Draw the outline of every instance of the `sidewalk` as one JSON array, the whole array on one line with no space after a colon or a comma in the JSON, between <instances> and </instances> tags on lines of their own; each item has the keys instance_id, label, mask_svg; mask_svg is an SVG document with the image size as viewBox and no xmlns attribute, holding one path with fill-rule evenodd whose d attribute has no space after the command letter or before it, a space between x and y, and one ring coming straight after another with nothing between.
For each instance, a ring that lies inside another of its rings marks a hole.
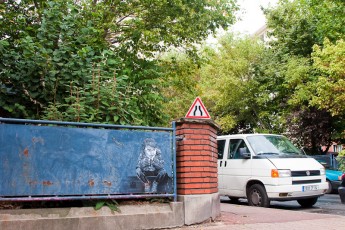
<instances>
[{"instance_id":1,"label":"sidewalk","mask_svg":"<svg viewBox=\"0 0 345 230\"><path fill-rule=\"evenodd\" d=\"M293 211L268 208L263 208L240 205L232 204L228 204L221 203L221 216L216 221L212 222L178 228L173 228L182 230L193 229L203 230L210 229L218 230L216 229L247 230L265 230L269 229L284 230L301 230L299 229L308 230L339 230L345 228L345 216L311 213L300 211Z\"/></svg>"}]
</instances>

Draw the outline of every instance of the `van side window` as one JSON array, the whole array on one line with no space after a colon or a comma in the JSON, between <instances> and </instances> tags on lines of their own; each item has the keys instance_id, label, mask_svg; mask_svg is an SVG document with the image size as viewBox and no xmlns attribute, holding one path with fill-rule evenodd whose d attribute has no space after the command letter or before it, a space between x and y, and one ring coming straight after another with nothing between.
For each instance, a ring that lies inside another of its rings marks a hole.
<instances>
[{"instance_id":1,"label":"van side window","mask_svg":"<svg viewBox=\"0 0 345 230\"><path fill-rule=\"evenodd\" d=\"M218 159L223 159L223 157L225 145L226 140L219 140L217 141L218 147Z\"/></svg>"},{"instance_id":2,"label":"van side window","mask_svg":"<svg viewBox=\"0 0 345 230\"><path fill-rule=\"evenodd\" d=\"M228 159L243 159L243 156L242 158L241 153L248 153L250 152L244 140L242 139L231 139L230 142L228 155Z\"/></svg>"}]
</instances>

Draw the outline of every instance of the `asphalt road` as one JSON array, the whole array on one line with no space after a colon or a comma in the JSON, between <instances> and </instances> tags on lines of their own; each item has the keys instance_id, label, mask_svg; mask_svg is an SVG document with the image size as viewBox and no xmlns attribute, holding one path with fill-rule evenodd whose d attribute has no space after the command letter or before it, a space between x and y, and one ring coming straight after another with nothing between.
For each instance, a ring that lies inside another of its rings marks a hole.
<instances>
[{"instance_id":1,"label":"asphalt road","mask_svg":"<svg viewBox=\"0 0 345 230\"><path fill-rule=\"evenodd\" d=\"M331 214L345 216L345 204L342 204L340 200L339 194L326 194L318 199L318 202L311 208L303 208L296 202L298 201L289 201L283 202L271 201L271 205L270 208L274 208L278 209L287 210L304 211L314 213ZM240 199L238 203L236 204L244 205L248 205L247 200L245 199ZM229 199L226 197L222 196L221 198L221 202L224 203L231 203Z\"/></svg>"}]
</instances>

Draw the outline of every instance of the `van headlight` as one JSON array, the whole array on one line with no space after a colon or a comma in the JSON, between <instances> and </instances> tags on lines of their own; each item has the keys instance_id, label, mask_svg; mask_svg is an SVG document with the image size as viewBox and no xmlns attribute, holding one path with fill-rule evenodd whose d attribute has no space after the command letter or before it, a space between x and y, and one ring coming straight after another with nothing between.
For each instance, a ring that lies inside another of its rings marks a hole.
<instances>
[{"instance_id":1,"label":"van headlight","mask_svg":"<svg viewBox=\"0 0 345 230\"><path fill-rule=\"evenodd\" d=\"M290 177L291 177L291 172L292 171L288 170L283 169L285 170L279 169L281 170L273 169L271 171L271 177L274 178Z\"/></svg>"},{"instance_id":2,"label":"van headlight","mask_svg":"<svg viewBox=\"0 0 345 230\"><path fill-rule=\"evenodd\" d=\"M320 175L325 175L325 168L321 168L320 171Z\"/></svg>"}]
</instances>

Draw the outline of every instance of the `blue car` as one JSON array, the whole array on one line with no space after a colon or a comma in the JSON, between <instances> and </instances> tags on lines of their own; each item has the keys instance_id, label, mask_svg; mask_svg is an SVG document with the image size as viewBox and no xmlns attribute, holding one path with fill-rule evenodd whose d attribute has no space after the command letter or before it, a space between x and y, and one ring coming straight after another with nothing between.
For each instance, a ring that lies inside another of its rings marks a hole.
<instances>
[{"instance_id":1,"label":"blue car","mask_svg":"<svg viewBox=\"0 0 345 230\"><path fill-rule=\"evenodd\" d=\"M336 192L334 193L338 192L338 187L340 186L341 182L341 180L339 180L339 177L343 174L342 171L331 169L327 169L326 167L326 177L329 187L326 193L331 193Z\"/></svg>"},{"instance_id":2,"label":"blue car","mask_svg":"<svg viewBox=\"0 0 345 230\"><path fill-rule=\"evenodd\" d=\"M336 157L332 154L328 154L330 155L315 155L311 156L321 163L325 168L326 174L326 179L328 183L328 189L326 192L327 194L332 193L336 193L338 192L338 188L341 184L341 180L339 180L339 178L343 173L343 172L338 170L338 165L336 159Z\"/></svg>"}]
</instances>

